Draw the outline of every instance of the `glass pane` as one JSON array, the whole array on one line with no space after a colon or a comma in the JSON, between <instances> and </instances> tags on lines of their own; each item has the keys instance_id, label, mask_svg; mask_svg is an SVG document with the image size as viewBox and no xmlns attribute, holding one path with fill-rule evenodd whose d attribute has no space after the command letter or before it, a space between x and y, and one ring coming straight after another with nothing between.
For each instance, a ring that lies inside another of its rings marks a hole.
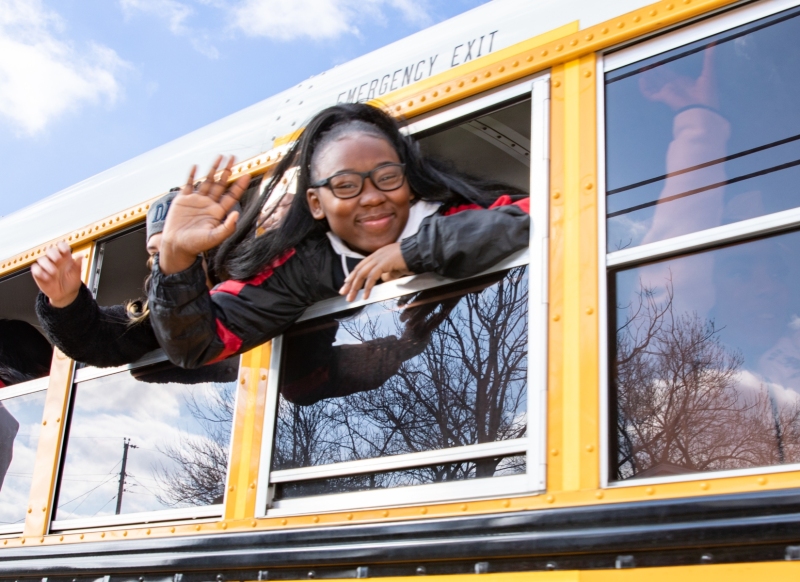
<instances>
[{"instance_id":1,"label":"glass pane","mask_svg":"<svg viewBox=\"0 0 800 582\"><path fill-rule=\"evenodd\" d=\"M524 437L527 423L527 267L522 267L463 283L442 287L303 323L285 334L278 418L272 469L277 470L447 448Z\"/></svg>"},{"instance_id":2,"label":"glass pane","mask_svg":"<svg viewBox=\"0 0 800 582\"><path fill-rule=\"evenodd\" d=\"M0 525L20 524L24 522L27 508L45 401L46 390L36 392L0 401Z\"/></svg>"},{"instance_id":3,"label":"glass pane","mask_svg":"<svg viewBox=\"0 0 800 582\"><path fill-rule=\"evenodd\" d=\"M236 384L238 357L196 370L183 370L165 363L75 384L68 436L61 476L56 515L59 520L219 504L223 498ZM120 480L124 472L124 482L120 499Z\"/></svg>"},{"instance_id":4,"label":"glass pane","mask_svg":"<svg viewBox=\"0 0 800 582\"><path fill-rule=\"evenodd\" d=\"M526 459L524 455L474 460L407 469L299 482L277 484L275 500L319 495L392 488L416 485L469 480L484 478L524 474L526 470Z\"/></svg>"},{"instance_id":5,"label":"glass pane","mask_svg":"<svg viewBox=\"0 0 800 582\"><path fill-rule=\"evenodd\" d=\"M800 295L799 232L795 232L621 271L612 276L616 338L612 380L615 396L616 454L612 474L621 479L800 463Z\"/></svg>"},{"instance_id":6,"label":"glass pane","mask_svg":"<svg viewBox=\"0 0 800 582\"><path fill-rule=\"evenodd\" d=\"M800 11L795 9L703 40L606 74L608 251L614 251L796 207L795 185L800 177L800 109L795 104L800 87Z\"/></svg>"}]
</instances>

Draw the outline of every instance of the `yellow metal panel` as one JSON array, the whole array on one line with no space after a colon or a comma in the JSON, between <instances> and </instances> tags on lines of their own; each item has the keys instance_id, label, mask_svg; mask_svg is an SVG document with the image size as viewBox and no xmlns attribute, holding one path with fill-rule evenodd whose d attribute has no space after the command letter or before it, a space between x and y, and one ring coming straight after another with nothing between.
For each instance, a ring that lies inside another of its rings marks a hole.
<instances>
[{"instance_id":1,"label":"yellow metal panel","mask_svg":"<svg viewBox=\"0 0 800 582\"><path fill-rule=\"evenodd\" d=\"M227 490L224 516L226 520L241 520L255 515L255 503L266 398L267 374L271 352L271 344L269 343L243 354L239 377L231 452L229 463L228 492Z\"/></svg>"},{"instance_id":2,"label":"yellow metal panel","mask_svg":"<svg viewBox=\"0 0 800 582\"><path fill-rule=\"evenodd\" d=\"M63 441L65 420L71 385L74 362L56 348L53 356L42 421L42 428L39 439L22 539L31 536L40 537L47 533L52 512L52 503L57 476L57 470ZM74 252L74 256L83 255L83 268L82 279L87 282L93 245L89 244L79 248Z\"/></svg>"},{"instance_id":3,"label":"yellow metal panel","mask_svg":"<svg viewBox=\"0 0 800 582\"><path fill-rule=\"evenodd\" d=\"M548 393L547 418L547 490L558 491L563 489L563 419L564 329L562 315L564 308L564 234L565 198L563 194L565 186L565 96L564 88L565 66L559 65L553 68L551 75L550 136L550 192L549 257Z\"/></svg>"},{"instance_id":4,"label":"yellow metal panel","mask_svg":"<svg viewBox=\"0 0 800 582\"><path fill-rule=\"evenodd\" d=\"M598 227L596 175L597 169L596 56L592 54L580 59L578 82L578 139L578 189L576 193L579 215L578 261L579 265L579 298L575 318L579 323L580 336L579 345L579 380L580 408L578 450L580 471L579 488L584 489L599 487L600 477L598 448L599 440L599 332L597 315L598 307Z\"/></svg>"}]
</instances>

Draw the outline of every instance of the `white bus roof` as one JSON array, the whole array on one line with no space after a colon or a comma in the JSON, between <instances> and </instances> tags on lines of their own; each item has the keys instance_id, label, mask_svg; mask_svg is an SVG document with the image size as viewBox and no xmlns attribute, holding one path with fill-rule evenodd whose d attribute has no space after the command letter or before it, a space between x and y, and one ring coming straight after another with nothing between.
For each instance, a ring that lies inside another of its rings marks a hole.
<instances>
[{"instance_id":1,"label":"white bus roof","mask_svg":"<svg viewBox=\"0 0 800 582\"><path fill-rule=\"evenodd\" d=\"M368 101L490 53L576 21L585 28L645 5L644 0L617 0L613 2L599 2L595 0L495 0L313 77L289 89L109 169L0 219L0 257L9 257L149 199L183 182L192 163L206 168L217 154L235 155L241 161L272 149L275 138L287 135L298 129L320 109L341 101Z\"/></svg>"}]
</instances>

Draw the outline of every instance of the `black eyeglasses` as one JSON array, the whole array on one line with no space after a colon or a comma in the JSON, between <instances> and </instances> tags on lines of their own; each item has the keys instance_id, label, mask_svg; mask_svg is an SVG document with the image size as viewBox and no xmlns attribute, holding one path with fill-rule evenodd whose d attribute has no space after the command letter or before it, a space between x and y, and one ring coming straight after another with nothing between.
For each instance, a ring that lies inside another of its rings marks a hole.
<instances>
[{"instance_id":1,"label":"black eyeglasses","mask_svg":"<svg viewBox=\"0 0 800 582\"><path fill-rule=\"evenodd\" d=\"M405 183L405 164L399 163L390 163L379 166L368 172L354 172L346 171L335 174L321 181L311 184L311 188L328 187L337 198L346 199L358 196L363 191L364 181L368 176L377 189L383 191L390 191L398 189Z\"/></svg>"}]
</instances>

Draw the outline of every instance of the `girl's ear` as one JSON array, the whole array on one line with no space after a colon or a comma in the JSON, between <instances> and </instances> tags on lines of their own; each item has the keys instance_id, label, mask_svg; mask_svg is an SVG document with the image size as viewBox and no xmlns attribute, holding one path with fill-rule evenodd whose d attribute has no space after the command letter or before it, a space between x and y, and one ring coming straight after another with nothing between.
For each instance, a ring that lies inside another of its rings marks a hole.
<instances>
[{"instance_id":1,"label":"girl's ear","mask_svg":"<svg viewBox=\"0 0 800 582\"><path fill-rule=\"evenodd\" d=\"M325 219L325 214L319 199L316 189L310 188L307 191L307 202L313 218L316 220L321 220Z\"/></svg>"}]
</instances>

